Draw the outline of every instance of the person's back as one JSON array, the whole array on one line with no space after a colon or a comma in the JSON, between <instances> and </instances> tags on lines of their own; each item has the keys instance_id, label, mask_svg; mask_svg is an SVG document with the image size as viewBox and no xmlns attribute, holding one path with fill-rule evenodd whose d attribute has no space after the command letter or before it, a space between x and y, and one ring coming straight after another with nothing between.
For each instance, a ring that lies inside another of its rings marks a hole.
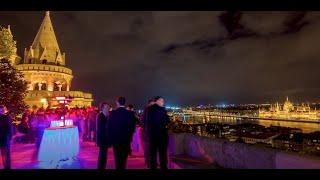
<instances>
[{"instance_id":1,"label":"person's back","mask_svg":"<svg viewBox=\"0 0 320 180\"><path fill-rule=\"evenodd\" d=\"M7 142L8 140L8 136L10 139L11 133L11 124L10 120L11 122L9 115L1 114L0 115L0 144L3 145L4 145L9 142Z\"/></svg>"},{"instance_id":2,"label":"person's back","mask_svg":"<svg viewBox=\"0 0 320 180\"><path fill-rule=\"evenodd\" d=\"M135 129L135 119L134 114L132 111L128 111L125 107L125 98L123 97L119 97L117 101L116 101L118 108L110 113L110 115L109 119L107 123L107 138L110 143L113 147L116 166L116 169L125 169L128 156L130 151L130 147L131 139Z\"/></svg>"},{"instance_id":3,"label":"person's back","mask_svg":"<svg viewBox=\"0 0 320 180\"><path fill-rule=\"evenodd\" d=\"M161 169L166 170L167 168L167 156L168 136L168 132L167 127L170 121L169 117L167 114L167 112L164 107L164 99L158 96L154 98L154 100L155 104L147 108L146 113L145 125L148 137L149 148L150 168L152 169L156 169L157 167L157 153L159 153L159 156Z\"/></svg>"},{"instance_id":4,"label":"person's back","mask_svg":"<svg viewBox=\"0 0 320 180\"><path fill-rule=\"evenodd\" d=\"M0 106L0 147L2 163L3 164L5 169L10 169L11 167L10 147L10 141L12 136L11 127L11 120L10 116L6 114L6 110L5 106L1 105Z\"/></svg>"},{"instance_id":5,"label":"person's back","mask_svg":"<svg viewBox=\"0 0 320 180\"><path fill-rule=\"evenodd\" d=\"M111 142L112 140L112 144L124 144L129 143L131 142L131 138L134 131L135 126L135 122L134 113L125 109L125 108L120 107L115 110L112 111L110 115L110 125L109 132L108 132L112 137Z\"/></svg>"},{"instance_id":6,"label":"person's back","mask_svg":"<svg viewBox=\"0 0 320 180\"><path fill-rule=\"evenodd\" d=\"M141 119L140 137L140 139L141 143L142 141L142 145L143 149L145 158L145 163L148 169L150 167L149 154L149 148L148 135L147 130L145 124L147 116L147 111L148 107L152 106L154 103L153 99L149 99L147 104L144 109L142 114L141 115L140 119Z\"/></svg>"},{"instance_id":7,"label":"person's back","mask_svg":"<svg viewBox=\"0 0 320 180\"><path fill-rule=\"evenodd\" d=\"M167 126L169 123L169 118L167 114L167 111L163 108L165 107L161 107L156 104L153 105L147 108L147 112L146 125L148 136L154 138L160 138L167 135Z\"/></svg>"}]
</instances>

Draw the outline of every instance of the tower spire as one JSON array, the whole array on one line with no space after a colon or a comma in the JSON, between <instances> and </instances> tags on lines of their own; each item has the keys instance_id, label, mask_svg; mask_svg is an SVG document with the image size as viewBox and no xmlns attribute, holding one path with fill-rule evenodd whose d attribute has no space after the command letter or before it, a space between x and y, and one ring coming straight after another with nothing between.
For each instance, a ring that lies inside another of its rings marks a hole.
<instances>
[{"instance_id":1,"label":"tower spire","mask_svg":"<svg viewBox=\"0 0 320 180\"><path fill-rule=\"evenodd\" d=\"M61 65L65 65L65 60L63 55L60 50L56 37L51 20L50 15L50 11L45 11L45 15L43 20L32 44L31 48L34 52L34 56L27 56L25 57L29 59L36 59L40 61L45 60L49 63L59 64ZM27 59L24 61L26 62L28 60Z\"/></svg>"}]
</instances>

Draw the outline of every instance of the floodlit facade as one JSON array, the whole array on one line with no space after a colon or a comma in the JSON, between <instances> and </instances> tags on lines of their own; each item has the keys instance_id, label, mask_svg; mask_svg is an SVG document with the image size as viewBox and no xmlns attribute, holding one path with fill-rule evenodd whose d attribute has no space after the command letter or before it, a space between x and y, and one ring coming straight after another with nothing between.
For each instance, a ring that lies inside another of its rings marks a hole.
<instances>
[{"instance_id":1,"label":"floodlit facade","mask_svg":"<svg viewBox=\"0 0 320 180\"><path fill-rule=\"evenodd\" d=\"M31 46L25 49L23 60L13 62L14 66L23 73L28 84L28 93L25 99L30 108L35 107L55 107L59 104L54 98L61 96L70 97L73 101L68 105L71 107L87 107L92 105L93 99L92 94L79 91L71 91L71 84L73 77L72 70L67 67L65 53L61 52L56 38L51 20L49 11L47 11L36 36Z\"/></svg>"},{"instance_id":2,"label":"floodlit facade","mask_svg":"<svg viewBox=\"0 0 320 180\"><path fill-rule=\"evenodd\" d=\"M275 105L271 105L271 106L269 110L259 110L259 117L262 118L267 118L282 119L299 120L303 120L314 121L318 122L320 119L319 115L317 110L312 110L309 105L302 104L301 106L295 106L289 101L288 96L282 107L277 103Z\"/></svg>"}]
</instances>

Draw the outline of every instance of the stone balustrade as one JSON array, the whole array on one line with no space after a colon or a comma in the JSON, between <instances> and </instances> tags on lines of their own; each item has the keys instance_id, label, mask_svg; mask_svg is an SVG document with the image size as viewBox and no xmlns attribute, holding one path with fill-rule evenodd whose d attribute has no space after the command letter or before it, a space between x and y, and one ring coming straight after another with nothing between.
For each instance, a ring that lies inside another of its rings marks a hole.
<instances>
[{"instance_id":1,"label":"stone balustrade","mask_svg":"<svg viewBox=\"0 0 320 180\"><path fill-rule=\"evenodd\" d=\"M61 66L50 65L44 64L18 64L20 65L16 65L16 68L21 71L35 70L36 71L43 71L58 72L67 74L72 75L72 70L68 68Z\"/></svg>"},{"instance_id":2,"label":"stone balustrade","mask_svg":"<svg viewBox=\"0 0 320 180\"><path fill-rule=\"evenodd\" d=\"M29 91L28 94L27 98L37 97L41 96L46 97L50 97L65 96L63 97L71 96L73 98L80 98L91 99L93 98L92 94L88 93L86 93L79 91Z\"/></svg>"}]
</instances>

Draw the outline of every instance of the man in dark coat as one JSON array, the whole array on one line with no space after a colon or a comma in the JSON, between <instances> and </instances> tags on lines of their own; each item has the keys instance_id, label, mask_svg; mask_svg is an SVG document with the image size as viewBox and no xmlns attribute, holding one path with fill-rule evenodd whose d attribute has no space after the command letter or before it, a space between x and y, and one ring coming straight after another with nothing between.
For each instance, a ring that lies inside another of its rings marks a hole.
<instances>
[{"instance_id":1,"label":"man in dark coat","mask_svg":"<svg viewBox=\"0 0 320 180\"><path fill-rule=\"evenodd\" d=\"M136 123L135 120L135 116L133 112L126 109L125 104L125 98L123 97L119 97L116 102L117 105L117 109L113 110L110 114L110 116L107 125L107 134L108 142L110 142L113 147L114 155L115 159L116 169L125 169L127 160L130 150L130 145L133 133L134 133Z\"/></svg>"},{"instance_id":2,"label":"man in dark coat","mask_svg":"<svg viewBox=\"0 0 320 180\"><path fill-rule=\"evenodd\" d=\"M109 117L109 113L110 105L106 104L108 103L103 102L100 106L100 111L102 111L98 114L97 121L97 136L96 134L97 140L97 145L99 148L98 165L98 169L105 169L106 167L107 158L108 148L110 146L107 140L107 122Z\"/></svg>"},{"instance_id":3,"label":"man in dark coat","mask_svg":"<svg viewBox=\"0 0 320 180\"><path fill-rule=\"evenodd\" d=\"M150 164L149 145L148 136L145 125L145 121L147 116L147 108L153 105L154 104L154 100L153 99L149 99L147 104L144 109L143 113L141 117L142 128L141 131L140 136L143 148L145 160L145 165L148 167L146 168L150 168Z\"/></svg>"},{"instance_id":4,"label":"man in dark coat","mask_svg":"<svg viewBox=\"0 0 320 180\"><path fill-rule=\"evenodd\" d=\"M12 135L11 128L11 120L10 116L6 114L6 110L5 106L1 105L0 106L0 145L1 155L5 170L6 169L11 169L11 165L10 148L10 142Z\"/></svg>"},{"instance_id":5,"label":"man in dark coat","mask_svg":"<svg viewBox=\"0 0 320 180\"><path fill-rule=\"evenodd\" d=\"M170 121L169 117L165 108L164 107L164 100L162 97L158 96L154 98L154 100L155 104L152 105L147 108L147 113L145 121L145 126L148 136L149 145L150 161L150 168L152 169L156 169L157 167L157 153L159 153L160 165L160 166L162 170L166 170L168 161L167 156L168 136L168 132L167 127Z\"/></svg>"}]
</instances>

